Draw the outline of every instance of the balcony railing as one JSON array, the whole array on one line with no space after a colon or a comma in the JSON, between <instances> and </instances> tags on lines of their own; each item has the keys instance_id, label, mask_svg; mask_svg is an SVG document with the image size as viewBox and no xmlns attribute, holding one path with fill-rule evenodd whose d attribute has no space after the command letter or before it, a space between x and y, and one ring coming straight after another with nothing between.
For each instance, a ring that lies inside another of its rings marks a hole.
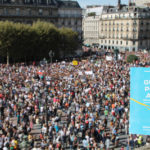
<instances>
[{"instance_id":1,"label":"balcony railing","mask_svg":"<svg viewBox=\"0 0 150 150\"><path fill-rule=\"evenodd\" d=\"M136 41L140 40L138 38L130 37L122 37L123 40Z\"/></svg>"},{"instance_id":2,"label":"balcony railing","mask_svg":"<svg viewBox=\"0 0 150 150\"><path fill-rule=\"evenodd\" d=\"M107 37L105 36L99 36L99 39L105 39Z\"/></svg>"},{"instance_id":3,"label":"balcony railing","mask_svg":"<svg viewBox=\"0 0 150 150\"><path fill-rule=\"evenodd\" d=\"M0 6L4 6L2 7L6 6L11 7L9 6L14 7L21 7L19 6L23 7L21 6L28 7L36 7L34 6L39 7L44 7L57 8L57 7L58 6L44 3L15 3L12 2L8 3L0 3Z\"/></svg>"},{"instance_id":4,"label":"balcony railing","mask_svg":"<svg viewBox=\"0 0 150 150\"><path fill-rule=\"evenodd\" d=\"M63 17L70 18L68 17L81 18L82 16L82 14L59 14L58 13L59 17Z\"/></svg>"},{"instance_id":5,"label":"balcony railing","mask_svg":"<svg viewBox=\"0 0 150 150\"><path fill-rule=\"evenodd\" d=\"M31 15L33 14L13 14L9 13L7 14L0 14L0 17L24 17L35 18L33 17L37 18L35 17L42 18L56 18L59 16L57 15L46 15L42 14L44 15L35 14Z\"/></svg>"}]
</instances>

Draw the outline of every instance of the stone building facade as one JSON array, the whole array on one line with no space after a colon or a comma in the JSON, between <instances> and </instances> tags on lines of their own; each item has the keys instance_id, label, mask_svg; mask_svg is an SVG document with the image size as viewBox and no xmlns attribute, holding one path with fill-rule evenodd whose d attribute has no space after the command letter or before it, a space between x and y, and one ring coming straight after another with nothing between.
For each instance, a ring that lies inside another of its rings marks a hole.
<instances>
[{"instance_id":1,"label":"stone building facade","mask_svg":"<svg viewBox=\"0 0 150 150\"><path fill-rule=\"evenodd\" d=\"M83 26L82 24L83 28L84 32L83 33L84 41L85 45L86 43L90 45L95 44L99 44L99 27L100 19L99 17L101 16L91 16L87 17L84 17L83 20Z\"/></svg>"},{"instance_id":2,"label":"stone building facade","mask_svg":"<svg viewBox=\"0 0 150 150\"><path fill-rule=\"evenodd\" d=\"M138 6L149 6L150 8L150 0L134 0L135 4Z\"/></svg>"},{"instance_id":3,"label":"stone building facade","mask_svg":"<svg viewBox=\"0 0 150 150\"><path fill-rule=\"evenodd\" d=\"M98 42L100 48L105 49L118 49L122 51L135 51L142 50L147 49L145 50L150 50L150 8L146 7L142 8L131 4L130 2L129 5L121 5L119 0L118 6L116 7L103 7L103 10L101 15L90 18L91 17L85 17L87 18L83 21L84 29L84 43L87 44L93 45ZM92 35L88 36L88 27L91 28L89 27L93 24L92 28L89 31Z\"/></svg>"},{"instance_id":4,"label":"stone building facade","mask_svg":"<svg viewBox=\"0 0 150 150\"><path fill-rule=\"evenodd\" d=\"M75 31L78 31L80 34L81 36L82 32L82 10L78 3L79 2L74 1L52 0L0 0L0 21L9 20L9 21L18 22L24 23L31 24L35 21L39 20L44 21L50 22L54 24L58 27L67 27L71 28Z\"/></svg>"},{"instance_id":5,"label":"stone building facade","mask_svg":"<svg viewBox=\"0 0 150 150\"><path fill-rule=\"evenodd\" d=\"M116 8L106 9L103 13L100 20L99 39L99 44L101 48L108 49L116 49L116 48L123 51L135 51L145 49L149 49L150 51L150 9L148 8L140 8L133 6L125 6L120 9Z\"/></svg>"},{"instance_id":6,"label":"stone building facade","mask_svg":"<svg viewBox=\"0 0 150 150\"><path fill-rule=\"evenodd\" d=\"M88 44L90 45L94 44L98 45L99 43L99 31L100 21L101 15L105 6L101 6L91 5L92 6L87 6L87 8L86 8L82 22L83 33L84 43L84 44ZM93 13L96 15L91 15L93 16L89 15L89 14Z\"/></svg>"}]
</instances>

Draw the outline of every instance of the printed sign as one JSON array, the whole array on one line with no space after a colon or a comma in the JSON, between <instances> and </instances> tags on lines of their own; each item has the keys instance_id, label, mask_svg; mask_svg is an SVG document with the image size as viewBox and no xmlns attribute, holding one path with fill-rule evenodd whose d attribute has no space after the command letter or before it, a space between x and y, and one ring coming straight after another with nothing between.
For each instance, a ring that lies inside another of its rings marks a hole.
<instances>
[{"instance_id":1,"label":"printed sign","mask_svg":"<svg viewBox=\"0 0 150 150\"><path fill-rule=\"evenodd\" d=\"M106 56L106 60L108 61L112 61L112 56Z\"/></svg>"},{"instance_id":2,"label":"printed sign","mask_svg":"<svg viewBox=\"0 0 150 150\"><path fill-rule=\"evenodd\" d=\"M93 75L93 71L85 71L85 74L88 75Z\"/></svg>"},{"instance_id":3,"label":"printed sign","mask_svg":"<svg viewBox=\"0 0 150 150\"><path fill-rule=\"evenodd\" d=\"M129 133L131 134L135 134L150 135L150 118L149 120L150 112L150 68L136 68L136 67L130 69L130 90L131 88L130 95L130 112L129 129Z\"/></svg>"},{"instance_id":4,"label":"printed sign","mask_svg":"<svg viewBox=\"0 0 150 150\"><path fill-rule=\"evenodd\" d=\"M78 61L75 60L71 63L75 66L78 65Z\"/></svg>"}]
</instances>

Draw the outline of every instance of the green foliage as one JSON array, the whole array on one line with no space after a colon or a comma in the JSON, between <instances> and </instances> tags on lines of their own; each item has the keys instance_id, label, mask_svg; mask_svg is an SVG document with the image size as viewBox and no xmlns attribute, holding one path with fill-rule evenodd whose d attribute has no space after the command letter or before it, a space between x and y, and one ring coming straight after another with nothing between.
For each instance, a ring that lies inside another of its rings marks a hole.
<instances>
[{"instance_id":1,"label":"green foliage","mask_svg":"<svg viewBox=\"0 0 150 150\"><path fill-rule=\"evenodd\" d=\"M60 38L59 36L60 40L59 38L60 44L59 42L60 46L59 47L63 49L61 50L65 53L63 54L73 54L75 48L76 49L78 46L78 35L77 33L72 31L71 29L67 28L61 28L60 30L59 28Z\"/></svg>"},{"instance_id":2,"label":"green foliage","mask_svg":"<svg viewBox=\"0 0 150 150\"><path fill-rule=\"evenodd\" d=\"M7 22L0 22L0 56L6 57L9 52L10 59L14 61L27 61L40 60L44 58L44 57L49 58L48 54L51 49L55 54L55 57L60 57L60 55L65 54L74 53L74 52L78 47L78 34L70 29L66 28L62 28L60 29L56 28L53 24L50 23L37 21L32 26L24 24L19 23L15 23L6 21Z\"/></svg>"},{"instance_id":3,"label":"green foliage","mask_svg":"<svg viewBox=\"0 0 150 150\"><path fill-rule=\"evenodd\" d=\"M96 13L95 12L92 12L88 13L88 16L96 16Z\"/></svg>"},{"instance_id":4,"label":"green foliage","mask_svg":"<svg viewBox=\"0 0 150 150\"><path fill-rule=\"evenodd\" d=\"M127 58L127 62L131 63L139 59L138 58L136 55L129 55Z\"/></svg>"}]
</instances>

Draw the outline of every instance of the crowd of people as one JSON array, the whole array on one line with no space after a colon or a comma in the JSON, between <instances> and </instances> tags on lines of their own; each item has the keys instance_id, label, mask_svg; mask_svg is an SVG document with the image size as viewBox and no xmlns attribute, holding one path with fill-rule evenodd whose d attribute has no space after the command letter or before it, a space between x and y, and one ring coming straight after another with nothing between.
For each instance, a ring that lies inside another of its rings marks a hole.
<instances>
[{"instance_id":1,"label":"crowd of people","mask_svg":"<svg viewBox=\"0 0 150 150\"><path fill-rule=\"evenodd\" d=\"M9 65L9 66L1 64L0 67L0 150L54 150L73 149L78 150L82 149L89 150L108 150L118 147L122 150L134 146L135 137L133 135L126 139L126 143L124 145L120 139L120 135L129 135L129 98L130 94L129 83L129 70L131 66L135 66L138 64L128 64L124 59L107 61L104 56L93 60L94 59L87 58L78 62L78 65L73 65L72 62L59 62L51 64L37 65L31 65L27 66L24 64ZM40 125L40 132L38 134L33 132L35 125ZM142 137L136 137L138 146L142 144Z\"/></svg>"}]
</instances>

